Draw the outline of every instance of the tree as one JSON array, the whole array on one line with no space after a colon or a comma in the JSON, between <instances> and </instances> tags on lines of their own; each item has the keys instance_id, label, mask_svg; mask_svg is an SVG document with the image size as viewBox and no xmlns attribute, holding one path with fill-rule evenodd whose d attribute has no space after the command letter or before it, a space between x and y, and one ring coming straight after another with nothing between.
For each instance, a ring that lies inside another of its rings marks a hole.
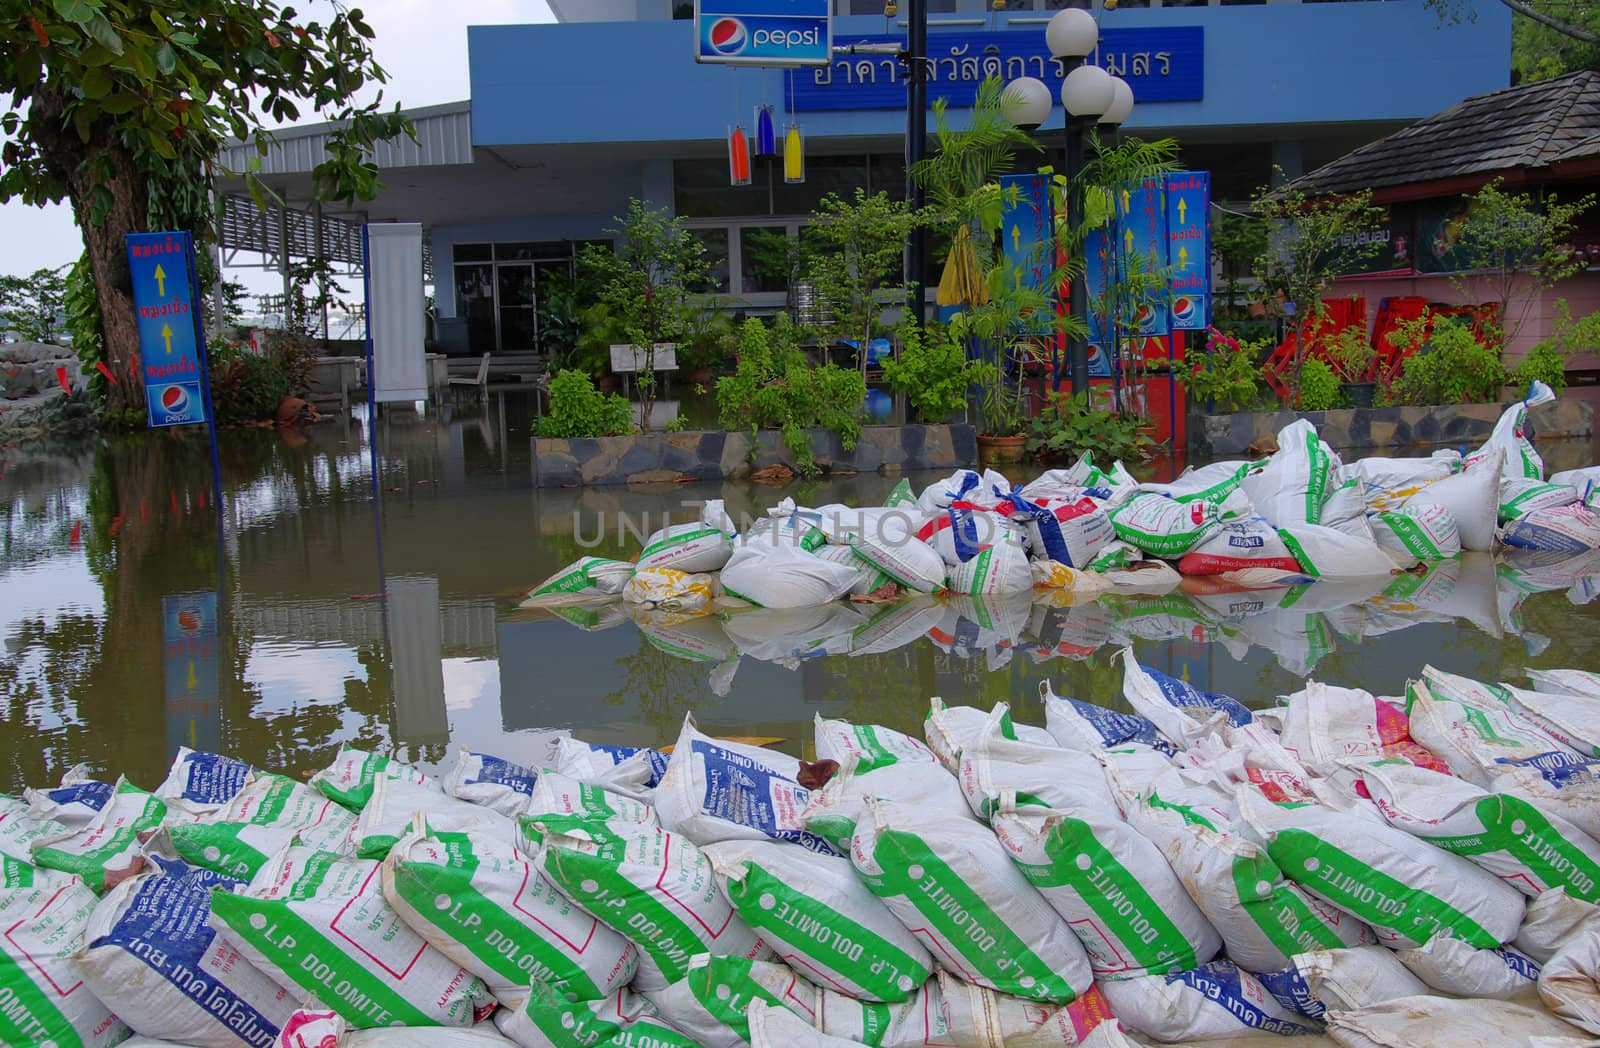
<instances>
[{"instance_id":1,"label":"tree","mask_svg":"<svg viewBox=\"0 0 1600 1048\"><path fill-rule=\"evenodd\" d=\"M1221 260L1223 290L1217 302L1219 316L1224 310L1231 312L1238 304L1238 288L1241 279L1249 276L1256 261L1267 248L1267 228L1258 216L1227 211L1216 211L1212 227L1212 247Z\"/></svg>"},{"instance_id":2,"label":"tree","mask_svg":"<svg viewBox=\"0 0 1600 1048\"><path fill-rule=\"evenodd\" d=\"M1489 347L1502 353L1519 334L1534 303L1550 288L1583 270L1586 264L1568 246L1579 216L1596 204L1593 193L1571 203L1561 203L1553 193L1541 199L1532 194L1505 191L1497 178L1466 198L1466 208L1454 230L1455 239L1449 253L1457 269L1451 279L1464 299L1495 302L1500 310L1490 333Z\"/></svg>"},{"instance_id":3,"label":"tree","mask_svg":"<svg viewBox=\"0 0 1600 1048\"><path fill-rule=\"evenodd\" d=\"M1321 325L1326 311L1323 298L1336 278L1353 270L1378 252L1381 243L1367 234L1384 219L1384 209L1371 205L1371 190L1338 197L1309 197L1292 183L1273 190L1264 188L1254 201L1253 210L1270 228L1268 248L1257 258L1256 273L1267 291L1281 293L1286 304L1291 306L1297 330L1295 355L1290 368L1288 384L1292 403L1298 403L1300 376L1310 342Z\"/></svg>"},{"instance_id":4,"label":"tree","mask_svg":"<svg viewBox=\"0 0 1600 1048\"><path fill-rule=\"evenodd\" d=\"M139 344L123 235L146 230L173 200L188 216L195 213L224 144L231 138L251 140L263 155L273 140L264 123L293 121L308 110L334 122L324 159L313 171L316 194L326 200L371 199L380 186L369 147L410 129L402 115L380 110L385 73L372 55L372 31L359 12L334 1L331 19L311 20L273 0L53 0L48 4L0 0L0 91L10 95L0 128L10 138L0 156L0 202L16 199L34 205L68 200L81 231L99 305L105 356L118 384L110 390L113 410L124 414L142 411L142 385L132 367Z\"/></svg>"},{"instance_id":5,"label":"tree","mask_svg":"<svg viewBox=\"0 0 1600 1048\"><path fill-rule=\"evenodd\" d=\"M872 337L887 330L881 319L885 301L904 302L903 257L905 241L915 222L904 201L890 198L884 191L870 196L859 187L850 201L831 193L822 199L806 231L805 266L808 282L813 286L824 321L823 332L828 341L859 340L861 366L864 371Z\"/></svg>"},{"instance_id":6,"label":"tree","mask_svg":"<svg viewBox=\"0 0 1600 1048\"><path fill-rule=\"evenodd\" d=\"M30 341L52 342L58 334L57 318L62 312L66 281L65 273L68 267L64 266L53 269L41 268L26 276L0 276L0 331L15 330Z\"/></svg>"},{"instance_id":7,"label":"tree","mask_svg":"<svg viewBox=\"0 0 1600 1048\"><path fill-rule=\"evenodd\" d=\"M625 332L631 344L643 355L636 378L642 405L642 428L649 430L655 394L655 346L682 340L692 331L696 315L703 306L698 292L708 282L710 269L702 240L686 228L682 219L633 198L625 215L616 217L617 227L607 230L615 239L614 250L592 245L586 249L580 264L598 287L598 295Z\"/></svg>"},{"instance_id":8,"label":"tree","mask_svg":"<svg viewBox=\"0 0 1600 1048\"><path fill-rule=\"evenodd\" d=\"M1576 69L1600 67L1600 8L1584 0L1498 0L1514 13L1512 67L1519 82L1548 79ZM1454 24L1476 18L1472 0L1427 0L1427 6L1435 11L1443 23Z\"/></svg>"}]
</instances>

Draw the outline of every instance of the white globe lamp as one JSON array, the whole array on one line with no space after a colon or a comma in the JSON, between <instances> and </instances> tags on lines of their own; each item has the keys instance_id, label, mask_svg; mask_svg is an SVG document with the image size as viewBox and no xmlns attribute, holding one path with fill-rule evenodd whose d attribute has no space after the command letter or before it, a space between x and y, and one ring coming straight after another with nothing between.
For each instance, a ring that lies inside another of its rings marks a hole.
<instances>
[{"instance_id":1,"label":"white globe lamp","mask_svg":"<svg viewBox=\"0 0 1600 1048\"><path fill-rule=\"evenodd\" d=\"M1055 14L1048 23L1046 31L1046 43L1052 55L1059 58L1082 59L1092 52L1099 40L1099 28L1092 14L1083 9L1063 9Z\"/></svg>"},{"instance_id":2,"label":"white globe lamp","mask_svg":"<svg viewBox=\"0 0 1600 1048\"><path fill-rule=\"evenodd\" d=\"M1076 117L1099 118L1110 109L1115 99L1116 91L1113 79L1101 66L1083 65L1069 72L1063 84L1061 94L1063 104L1069 114Z\"/></svg>"},{"instance_id":3,"label":"white globe lamp","mask_svg":"<svg viewBox=\"0 0 1600 1048\"><path fill-rule=\"evenodd\" d=\"M1100 117L1100 124L1111 126L1119 126L1125 122L1131 114L1135 101L1134 93L1126 81L1120 77L1111 77L1114 90L1112 102Z\"/></svg>"},{"instance_id":4,"label":"white globe lamp","mask_svg":"<svg viewBox=\"0 0 1600 1048\"><path fill-rule=\"evenodd\" d=\"M1050 114L1053 102L1051 91L1045 83L1034 77L1021 77L1008 84L1002 93L1001 104L1003 114L1012 125L1023 130L1035 130L1047 120Z\"/></svg>"}]
</instances>

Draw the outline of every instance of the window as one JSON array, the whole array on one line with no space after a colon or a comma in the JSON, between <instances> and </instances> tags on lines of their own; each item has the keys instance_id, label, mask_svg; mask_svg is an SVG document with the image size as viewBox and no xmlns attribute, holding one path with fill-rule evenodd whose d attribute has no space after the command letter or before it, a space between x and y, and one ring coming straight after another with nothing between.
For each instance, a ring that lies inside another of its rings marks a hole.
<instances>
[{"instance_id":1,"label":"window","mask_svg":"<svg viewBox=\"0 0 1600 1048\"><path fill-rule=\"evenodd\" d=\"M781 293L788 291L792 252L787 226L770 227L745 227L740 230L741 264L741 291L746 294Z\"/></svg>"},{"instance_id":2,"label":"window","mask_svg":"<svg viewBox=\"0 0 1600 1048\"><path fill-rule=\"evenodd\" d=\"M458 263L467 262L483 262L493 260L493 247L489 244L458 244L453 246L453 260Z\"/></svg>"},{"instance_id":3,"label":"window","mask_svg":"<svg viewBox=\"0 0 1600 1048\"><path fill-rule=\"evenodd\" d=\"M731 291L730 270L729 229L722 227L690 229L689 233L704 245L706 258L710 266L710 278L701 291L713 293L727 293Z\"/></svg>"}]
</instances>

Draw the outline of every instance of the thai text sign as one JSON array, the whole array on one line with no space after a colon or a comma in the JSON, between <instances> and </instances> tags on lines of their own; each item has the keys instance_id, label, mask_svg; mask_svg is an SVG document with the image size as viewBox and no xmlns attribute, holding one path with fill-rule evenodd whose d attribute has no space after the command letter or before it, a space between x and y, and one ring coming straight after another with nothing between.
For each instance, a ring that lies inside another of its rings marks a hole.
<instances>
[{"instance_id":1,"label":"thai text sign","mask_svg":"<svg viewBox=\"0 0 1600 1048\"><path fill-rule=\"evenodd\" d=\"M207 422L204 364L200 351L200 319L194 293L194 261L192 240L188 232L126 234L126 240L140 343L140 368L146 395L148 425L155 427Z\"/></svg>"},{"instance_id":2,"label":"thai text sign","mask_svg":"<svg viewBox=\"0 0 1600 1048\"><path fill-rule=\"evenodd\" d=\"M1139 185L1131 185L1114 192L1113 216L1103 228L1090 232L1085 256L1089 342L1110 350L1119 334L1122 338L1166 336L1171 331L1204 331L1210 320L1209 174L1205 172L1175 172ZM1117 332L1112 331L1111 317L1116 317Z\"/></svg>"},{"instance_id":3,"label":"thai text sign","mask_svg":"<svg viewBox=\"0 0 1600 1048\"><path fill-rule=\"evenodd\" d=\"M1167 256L1170 273L1172 329L1179 331L1203 331L1209 324L1209 289L1210 255L1209 235L1210 183L1208 172L1183 172L1169 175L1166 180Z\"/></svg>"},{"instance_id":4,"label":"thai text sign","mask_svg":"<svg viewBox=\"0 0 1600 1048\"><path fill-rule=\"evenodd\" d=\"M1063 65L1049 54L1042 27L1030 26L1016 30L930 33L928 49L928 99L945 98L952 109L972 107L980 84L991 76L1009 82L1025 75L1039 78L1058 96L1064 78ZM1201 100L1204 95L1204 33L1200 26L1105 28L1095 63L1128 81L1139 103ZM898 59L881 55L840 55L830 64L794 78L788 90L788 106L794 111L904 109L907 94ZM893 43L905 46L904 35L837 36L838 46L856 43Z\"/></svg>"},{"instance_id":5,"label":"thai text sign","mask_svg":"<svg viewBox=\"0 0 1600 1048\"><path fill-rule=\"evenodd\" d=\"M788 67L809 65L824 66L830 62L832 46L829 0L697 0L695 6L696 60L703 63Z\"/></svg>"},{"instance_id":6,"label":"thai text sign","mask_svg":"<svg viewBox=\"0 0 1600 1048\"><path fill-rule=\"evenodd\" d=\"M1005 197L1002 207L1002 235L1005 267L1014 286L1038 292L1048 292L1054 261L1053 211L1051 204L1049 177L1038 173L1001 176L1000 184ZM1043 333L1051 327L1049 315L1042 315L1029 325L1034 333Z\"/></svg>"}]
</instances>

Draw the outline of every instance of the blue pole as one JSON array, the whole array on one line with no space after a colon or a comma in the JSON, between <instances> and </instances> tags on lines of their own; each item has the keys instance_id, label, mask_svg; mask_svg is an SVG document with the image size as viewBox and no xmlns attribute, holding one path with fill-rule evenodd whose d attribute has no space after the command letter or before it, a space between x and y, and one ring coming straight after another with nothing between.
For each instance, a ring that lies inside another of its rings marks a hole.
<instances>
[{"instance_id":1,"label":"blue pole","mask_svg":"<svg viewBox=\"0 0 1600 1048\"><path fill-rule=\"evenodd\" d=\"M182 235L191 293L191 316L195 328L196 344L202 376L202 393L207 419L219 539L219 554L224 548L223 543L225 539L224 500L221 476L217 423L210 380L209 357L200 305L201 301L193 236L185 230ZM219 570L223 567L219 558Z\"/></svg>"}]
</instances>

